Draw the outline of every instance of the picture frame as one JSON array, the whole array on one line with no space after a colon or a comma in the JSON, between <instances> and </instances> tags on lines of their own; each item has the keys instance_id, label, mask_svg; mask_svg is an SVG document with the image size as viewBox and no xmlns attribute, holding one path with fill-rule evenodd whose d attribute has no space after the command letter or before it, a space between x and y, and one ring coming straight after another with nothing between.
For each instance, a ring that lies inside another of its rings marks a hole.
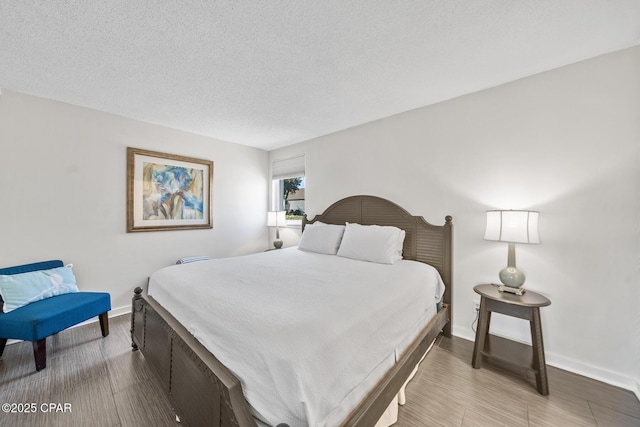
<instances>
[{"instance_id":1,"label":"picture frame","mask_svg":"<svg viewBox=\"0 0 640 427\"><path fill-rule=\"evenodd\" d=\"M135 148L127 147L127 232L162 231L200 229L209 229L213 227L212 202L213 175L214 165L213 161Z\"/></svg>"}]
</instances>

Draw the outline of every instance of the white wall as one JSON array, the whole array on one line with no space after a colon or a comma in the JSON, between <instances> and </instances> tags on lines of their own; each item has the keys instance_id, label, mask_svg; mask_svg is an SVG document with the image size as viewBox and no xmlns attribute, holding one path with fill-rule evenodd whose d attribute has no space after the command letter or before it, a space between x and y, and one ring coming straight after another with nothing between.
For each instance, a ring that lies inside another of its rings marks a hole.
<instances>
[{"instance_id":1,"label":"white wall","mask_svg":"<svg viewBox=\"0 0 640 427\"><path fill-rule=\"evenodd\" d=\"M270 158L282 158L302 153L306 154L306 204L309 215L320 213L333 202L348 195L371 194L385 197L433 223L442 224L447 213L454 216L454 334L473 340L471 324L474 319L473 301L479 297L471 290L475 284L498 281L497 272L507 263L507 244L484 241L485 209L532 209L540 211L541 245L517 245L517 263L527 274L526 287L550 297L552 305L541 310L548 363L638 391L640 356L640 173L640 47L635 47L431 106L419 109L271 152ZM530 342L527 322L495 315L491 330L501 335ZM298 232L286 229L282 234L286 245L296 244Z\"/></svg>"},{"instance_id":2,"label":"white wall","mask_svg":"<svg viewBox=\"0 0 640 427\"><path fill-rule=\"evenodd\" d=\"M268 197L268 152L73 106L3 90L0 102L0 267L58 258L73 264L81 290L111 292L113 314L129 310L133 288L146 283L147 276L158 268L175 263L181 257L199 255L214 257L238 255L263 250L267 247L267 230L265 226ZM126 150L128 146L205 159L214 161L213 207L213 230L198 230L126 233Z\"/></svg>"}]
</instances>

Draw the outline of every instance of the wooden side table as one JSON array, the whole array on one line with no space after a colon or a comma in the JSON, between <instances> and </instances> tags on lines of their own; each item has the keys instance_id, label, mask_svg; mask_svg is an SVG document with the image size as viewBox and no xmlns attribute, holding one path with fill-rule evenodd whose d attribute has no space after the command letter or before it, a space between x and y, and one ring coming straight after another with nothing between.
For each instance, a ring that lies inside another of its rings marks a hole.
<instances>
[{"instance_id":1,"label":"wooden side table","mask_svg":"<svg viewBox=\"0 0 640 427\"><path fill-rule=\"evenodd\" d=\"M549 395L548 383L539 308L550 305L550 300L542 295L528 290L521 296L499 291L497 286L487 284L474 286L474 291L481 296L478 325L473 353L472 366L480 369L484 357L488 361L506 368L523 368L527 372L535 373L537 391L543 395ZM489 334L491 316L492 312L503 314L527 320L530 322L532 342L531 346Z\"/></svg>"}]
</instances>

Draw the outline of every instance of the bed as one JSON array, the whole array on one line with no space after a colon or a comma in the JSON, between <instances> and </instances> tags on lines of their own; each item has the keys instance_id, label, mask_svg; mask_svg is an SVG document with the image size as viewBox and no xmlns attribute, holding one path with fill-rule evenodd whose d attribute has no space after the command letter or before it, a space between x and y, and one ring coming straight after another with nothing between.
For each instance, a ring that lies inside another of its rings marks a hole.
<instances>
[{"instance_id":1,"label":"bed","mask_svg":"<svg viewBox=\"0 0 640 427\"><path fill-rule=\"evenodd\" d=\"M297 425L326 425L373 426L388 407L440 331L450 336L452 217L446 217L444 226L434 226L389 201L373 196L354 196L338 201L311 220L304 218L302 230L322 224L351 224L393 226L404 230L401 261L384 265L291 248L224 260L213 260L162 269L150 277L150 293L137 288L132 302L132 347L141 350L149 364L154 368L182 423L191 426L216 426ZM418 297L422 285L410 285L412 274L420 282L432 269L434 273L435 288ZM400 273L406 276L390 296L385 281L393 281ZM202 278L214 275L226 278L198 285ZM442 303L428 307L432 291ZM322 365L330 365L337 373L321 371ZM291 317L296 307L306 307L295 317ZM382 318L380 325L373 326L372 317ZM327 316L334 320L330 325L321 323ZM224 339L225 334L233 337L233 346ZM296 283L295 287L279 286L284 282ZM258 298L253 298L261 289L269 289ZM411 306L401 306L407 300L414 300ZM353 369L356 380L348 379ZM445 287L438 289L439 280Z\"/></svg>"}]
</instances>

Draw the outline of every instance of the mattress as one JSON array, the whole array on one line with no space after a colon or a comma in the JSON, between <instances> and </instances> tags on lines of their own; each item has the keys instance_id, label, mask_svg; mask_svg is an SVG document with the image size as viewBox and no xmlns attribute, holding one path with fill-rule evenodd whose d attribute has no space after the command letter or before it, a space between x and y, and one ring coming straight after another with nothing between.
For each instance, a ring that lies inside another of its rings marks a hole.
<instances>
[{"instance_id":1,"label":"mattress","mask_svg":"<svg viewBox=\"0 0 640 427\"><path fill-rule=\"evenodd\" d=\"M285 423L292 427L338 425L395 362L401 353L435 314L444 291L444 285L436 269L424 263L403 260L391 265L372 263L289 248L239 257L210 260L167 267L157 271L150 276L148 293L179 321L241 381L244 394L257 420L272 426Z\"/></svg>"}]
</instances>

